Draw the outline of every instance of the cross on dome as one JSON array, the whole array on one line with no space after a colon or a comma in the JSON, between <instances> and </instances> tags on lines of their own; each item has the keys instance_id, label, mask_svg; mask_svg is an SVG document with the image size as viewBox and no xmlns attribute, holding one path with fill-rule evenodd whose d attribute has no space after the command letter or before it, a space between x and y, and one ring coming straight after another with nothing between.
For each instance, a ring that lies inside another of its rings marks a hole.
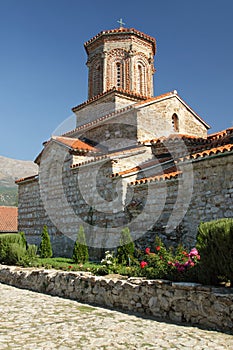
<instances>
[{"instance_id":1,"label":"cross on dome","mask_svg":"<svg viewBox=\"0 0 233 350\"><path fill-rule=\"evenodd\" d=\"M125 24L122 19L121 17L117 22L120 24L120 28L124 28L123 27Z\"/></svg>"}]
</instances>

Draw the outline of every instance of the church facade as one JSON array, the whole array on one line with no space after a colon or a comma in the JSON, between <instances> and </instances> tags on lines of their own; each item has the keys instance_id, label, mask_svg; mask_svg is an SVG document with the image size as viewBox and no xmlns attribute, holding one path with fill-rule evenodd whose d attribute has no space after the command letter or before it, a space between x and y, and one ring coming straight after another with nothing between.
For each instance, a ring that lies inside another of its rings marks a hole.
<instances>
[{"instance_id":1,"label":"church facade","mask_svg":"<svg viewBox=\"0 0 233 350\"><path fill-rule=\"evenodd\" d=\"M233 156L233 127L211 135L206 134L210 126L174 91L153 97L154 56L156 52L156 42L154 38L135 29L120 28L101 32L84 44L87 53L88 79L88 100L72 109L76 116L76 128L62 135L55 135L44 144L44 148L35 161L39 166L39 175L18 180L19 194L19 230L24 231L29 243L39 244L42 227L47 224L51 238L54 254L58 256L70 256L79 227L83 224L92 259L98 260L105 249L113 249L118 245L122 228L129 227L133 238L138 247L144 248L153 244L155 236L159 234L167 244L177 244L181 242L188 247L194 245L199 222L225 217L233 217L233 174L232 170Z\"/></svg>"}]
</instances>

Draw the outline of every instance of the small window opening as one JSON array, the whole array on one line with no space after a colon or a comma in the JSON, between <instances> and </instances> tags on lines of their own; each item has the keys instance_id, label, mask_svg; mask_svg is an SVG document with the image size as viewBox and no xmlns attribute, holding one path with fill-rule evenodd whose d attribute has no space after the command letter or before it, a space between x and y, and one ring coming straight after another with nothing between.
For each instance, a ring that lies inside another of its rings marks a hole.
<instances>
[{"instance_id":1,"label":"small window opening","mask_svg":"<svg viewBox=\"0 0 233 350\"><path fill-rule=\"evenodd\" d=\"M179 119L177 115L175 114L173 114L172 119L172 123L173 131L175 132L179 132Z\"/></svg>"}]
</instances>

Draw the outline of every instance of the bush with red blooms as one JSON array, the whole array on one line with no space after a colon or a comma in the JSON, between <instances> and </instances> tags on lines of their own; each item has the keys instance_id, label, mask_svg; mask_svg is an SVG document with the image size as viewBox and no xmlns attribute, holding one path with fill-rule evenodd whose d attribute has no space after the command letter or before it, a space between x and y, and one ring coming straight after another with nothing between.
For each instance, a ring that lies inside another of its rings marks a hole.
<instances>
[{"instance_id":1,"label":"bush with red blooms","mask_svg":"<svg viewBox=\"0 0 233 350\"><path fill-rule=\"evenodd\" d=\"M183 246L179 246L175 249L171 247L167 249L161 239L157 236L155 240L155 247L153 253L150 247L145 248L145 254L140 264L141 270L142 275L148 278L163 278L175 280L195 280L195 274L189 271L193 270L197 263L200 259L200 256L196 248L191 249L188 253Z\"/></svg>"}]
</instances>

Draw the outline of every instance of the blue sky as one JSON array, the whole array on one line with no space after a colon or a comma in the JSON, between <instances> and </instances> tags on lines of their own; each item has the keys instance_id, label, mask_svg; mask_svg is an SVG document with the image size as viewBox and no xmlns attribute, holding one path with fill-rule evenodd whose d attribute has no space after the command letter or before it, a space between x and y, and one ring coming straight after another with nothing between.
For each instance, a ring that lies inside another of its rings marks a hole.
<instances>
[{"instance_id":1,"label":"blue sky","mask_svg":"<svg viewBox=\"0 0 233 350\"><path fill-rule=\"evenodd\" d=\"M157 71L154 77L154 94L158 95L176 89L181 97L212 127L211 133L233 126L233 111L232 107L233 95L233 0L146 0L142 1L132 0L119 0L115 1L97 0L82 1L76 0L0 0L0 114L1 122L0 155L12 158L34 160L42 148L42 142L48 139L57 126L72 115L71 108L87 100L87 77L86 54L82 44L103 30L117 28L117 20L122 17L128 29L132 27L157 38L157 53L155 57L155 66Z\"/></svg>"}]
</instances>

